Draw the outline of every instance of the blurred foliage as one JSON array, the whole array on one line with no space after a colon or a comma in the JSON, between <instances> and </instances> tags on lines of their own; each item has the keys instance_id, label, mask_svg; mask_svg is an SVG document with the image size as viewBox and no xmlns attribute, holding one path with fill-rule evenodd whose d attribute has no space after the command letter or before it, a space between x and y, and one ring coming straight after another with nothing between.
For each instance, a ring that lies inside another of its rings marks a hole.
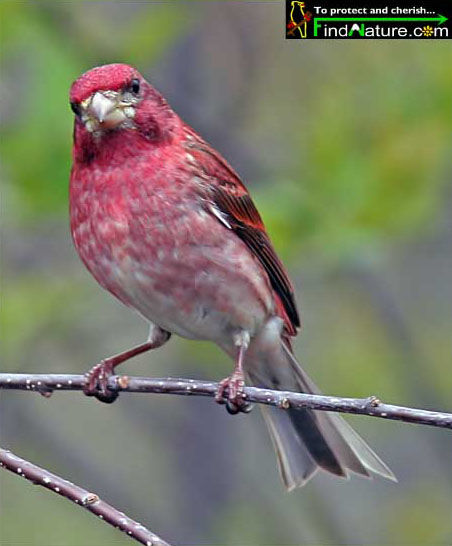
<instances>
[{"instance_id":1,"label":"blurred foliage","mask_svg":"<svg viewBox=\"0 0 452 546\"><path fill-rule=\"evenodd\" d=\"M3 255L2 350L5 370L37 372L82 372L98 360L143 339L146 326L96 286L72 251L67 216L67 183L70 167L72 116L67 99L70 83L91 66L109 62L134 63L163 93L178 112L226 156L248 184L279 252L290 264L304 316L304 334L297 339L297 353L318 384L329 393L367 396L374 393L391 402L446 409L450 402L452 226L449 212L451 204L451 49L447 41L285 42L281 36L280 3L219 2L5 2L0 3L2 90ZM444 432L361 418L352 422L394 469L399 485L355 480L345 484L320 475L302 491L286 496L279 485L273 454L257 411L244 418L231 419L207 400L125 396L109 408L75 394L55 395L51 400L8 392L3 397L3 443L20 454L95 491L166 538L182 543L273 544L350 543L451 544L452 476L450 439ZM84 512L11 476L0 475L6 495L2 498L2 544L68 545L125 543L125 538ZM130 363L129 373L217 378L224 376L231 363L210 344L173 339L164 349Z\"/></svg>"},{"instance_id":2,"label":"blurred foliage","mask_svg":"<svg viewBox=\"0 0 452 546\"><path fill-rule=\"evenodd\" d=\"M342 43L336 43L338 64L331 62L332 51L320 61L322 65L312 74L306 74L315 93L304 96L304 90L300 90L299 102L289 101L287 117L293 119L290 133L298 150L292 150L292 163L299 159L290 170L293 178L279 182L276 197L273 183L267 184L263 204L269 210L266 216L274 234L282 231L284 238L303 251L323 252L333 259L368 258L389 238L414 238L426 230L433 230L436 225L427 222L437 211L449 182L447 169L451 138L449 89L452 85L452 72L443 69L452 61L451 48L436 46L419 42L395 46L381 43L377 45L366 43L356 47ZM256 120L260 121L269 105L264 102L256 112ZM276 77L274 93L280 80Z\"/></svg>"}]
</instances>

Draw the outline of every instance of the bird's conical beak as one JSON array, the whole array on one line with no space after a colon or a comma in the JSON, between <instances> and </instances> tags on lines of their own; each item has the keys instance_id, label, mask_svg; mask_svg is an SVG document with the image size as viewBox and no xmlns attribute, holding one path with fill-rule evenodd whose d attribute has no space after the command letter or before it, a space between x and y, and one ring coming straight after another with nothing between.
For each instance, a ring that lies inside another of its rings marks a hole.
<instances>
[{"instance_id":1,"label":"bird's conical beak","mask_svg":"<svg viewBox=\"0 0 452 546\"><path fill-rule=\"evenodd\" d=\"M117 107L117 101L110 99L100 92L96 92L92 98L91 103L89 107L90 113L102 124L108 117Z\"/></svg>"}]
</instances>

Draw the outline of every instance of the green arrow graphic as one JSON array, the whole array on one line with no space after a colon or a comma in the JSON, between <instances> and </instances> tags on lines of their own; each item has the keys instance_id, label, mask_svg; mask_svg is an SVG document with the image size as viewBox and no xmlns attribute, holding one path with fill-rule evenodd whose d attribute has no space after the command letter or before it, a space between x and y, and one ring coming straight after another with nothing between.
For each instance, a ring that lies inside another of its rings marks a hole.
<instances>
[{"instance_id":1,"label":"green arrow graphic","mask_svg":"<svg viewBox=\"0 0 452 546\"><path fill-rule=\"evenodd\" d=\"M314 36L317 36L318 27L321 26L320 21L334 21L357 22L372 22L376 21L385 22L391 21L402 22L407 22L420 21L424 22L428 21L437 22L439 26L448 20L448 18L440 14L439 13L437 17L395 17L391 18L379 17L314 17Z\"/></svg>"}]
</instances>

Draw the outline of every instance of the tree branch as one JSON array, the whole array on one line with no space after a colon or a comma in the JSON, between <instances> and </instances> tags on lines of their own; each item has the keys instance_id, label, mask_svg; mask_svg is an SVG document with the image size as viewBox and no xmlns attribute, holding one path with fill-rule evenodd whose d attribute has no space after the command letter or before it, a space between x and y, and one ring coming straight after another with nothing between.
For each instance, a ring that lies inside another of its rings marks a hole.
<instances>
[{"instance_id":1,"label":"tree branch","mask_svg":"<svg viewBox=\"0 0 452 546\"><path fill-rule=\"evenodd\" d=\"M147 546L168 546L170 545L142 525L99 498L96 494L88 491L34 464L15 455L7 450L0 448L0 465L15 474L21 476L35 484L46 488L53 492L58 494L85 508L109 524L122 531L135 540Z\"/></svg>"},{"instance_id":2,"label":"tree branch","mask_svg":"<svg viewBox=\"0 0 452 546\"><path fill-rule=\"evenodd\" d=\"M318 410L356 414L452 429L452 414L448 413L393 405L383 403L374 396L362 399L356 398L345 398L329 396L270 390L252 387L245 387L244 392L247 401L274 406L284 409L293 408L297 409L306 408ZM108 383L108 388L115 392L159 393L183 395L215 396L219 383L186 379L131 377L125 376L112 376ZM37 391L46 396L50 396L53 391L82 390L86 379L83 375L53 374L16 374L2 373L0 377L0 389L12 389Z\"/></svg>"}]
</instances>

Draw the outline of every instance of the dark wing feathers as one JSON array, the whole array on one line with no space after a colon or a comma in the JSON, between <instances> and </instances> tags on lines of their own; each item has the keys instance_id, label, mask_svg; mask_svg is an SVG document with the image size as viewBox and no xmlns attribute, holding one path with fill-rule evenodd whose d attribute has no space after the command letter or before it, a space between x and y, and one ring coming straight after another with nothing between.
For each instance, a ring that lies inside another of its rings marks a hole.
<instances>
[{"instance_id":1,"label":"dark wing feathers","mask_svg":"<svg viewBox=\"0 0 452 546\"><path fill-rule=\"evenodd\" d=\"M190 152L198 159L200 164L212 180L212 185L208 189L207 198L225 219L230 227L247 246L258 259L267 273L272 287L276 294L276 302L285 320L287 334L296 335L296 329L301 325L295 300L293 287L282 263L278 257L266 232L261 218L249 194L237 175L220 154L195 137L190 143ZM193 131L192 136L196 135Z\"/></svg>"},{"instance_id":2,"label":"dark wing feathers","mask_svg":"<svg viewBox=\"0 0 452 546\"><path fill-rule=\"evenodd\" d=\"M248 194L238 197L232 196L218 186L211 190L215 206L224 214L233 231L240 237L260 261L268 275L272 286L282 303L288 320L286 325L290 334L295 336L296 328L300 326L300 321L295 301L293 287L282 263L276 253L267 234L263 230L263 225L259 214Z\"/></svg>"}]
</instances>

